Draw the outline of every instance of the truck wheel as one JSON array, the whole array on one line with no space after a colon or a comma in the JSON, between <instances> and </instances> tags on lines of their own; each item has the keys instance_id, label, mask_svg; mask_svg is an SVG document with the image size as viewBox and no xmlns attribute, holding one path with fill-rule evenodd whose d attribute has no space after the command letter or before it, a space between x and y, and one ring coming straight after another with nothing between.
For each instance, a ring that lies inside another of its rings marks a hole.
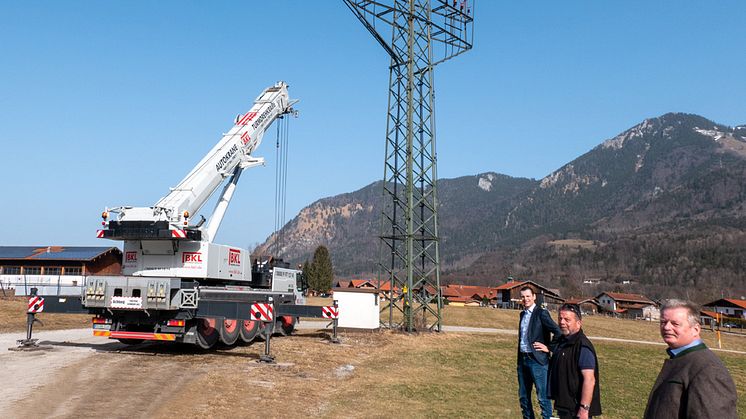
<instances>
[{"instance_id":1,"label":"truck wheel","mask_svg":"<svg viewBox=\"0 0 746 419\"><path fill-rule=\"evenodd\" d=\"M276 333L282 336L287 336L291 335L295 328L296 321L296 317L290 316L281 316L276 320L275 329L275 333Z\"/></svg>"},{"instance_id":2,"label":"truck wheel","mask_svg":"<svg viewBox=\"0 0 746 419\"><path fill-rule=\"evenodd\" d=\"M261 322L259 322L259 327L257 328L258 330L255 338L262 342L266 341L266 338L265 333L266 333L265 329L267 329L269 323Z\"/></svg>"},{"instance_id":3,"label":"truck wheel","mask_svg":"<svg viewBox=\"0 0 746 419\"><path fill-rule=\"evenodd\" d=\"M198 319L196 327L196 344L203 349L210 349L219 341L219 333L216 327L216 319L212 318L205 318L203 319Z\"/></svg>"},{"instance_id":4,"label":"truck wheel","mask_svg":"<svg viewBox=\"0 0 746 419\"><path fill-rule=\"evenodd\" d=\"M224 345L231 346L235 344L239 337L240 332L240 328L239 321L234 319L224 319L222 322L222 327L219 328L219 332L220 340Z\"/></svg>"},{"instance_id":5,"label":"truck wheel","mask_svg":"<svg viewBox=\"0 0 746 419\"><path fill-rule=\"evenodd\" d=\"M245 343L251 343L255 338L260 328L260 322L255 320L243 320L240 325L240 339Z\"/></svg>"}]
</instances>

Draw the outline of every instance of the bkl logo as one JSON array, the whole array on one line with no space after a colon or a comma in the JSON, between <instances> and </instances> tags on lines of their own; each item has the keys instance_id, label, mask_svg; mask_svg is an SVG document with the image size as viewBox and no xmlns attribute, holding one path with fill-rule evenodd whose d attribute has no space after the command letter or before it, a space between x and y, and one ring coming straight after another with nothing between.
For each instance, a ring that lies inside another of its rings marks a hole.
<instances>
[{"instance_id":1,"label":"bkl logo","mask_svg":"<svg viewBox=\"0 0 746 419\"><path fill-rule=\"evenodd\" d=\"M182 263L202 263L202 257L201 252L183 252L182 259Z\"/></svg>"},{"instance_id":2,"label":"bkl logo","mask_svg":"<svg viewBox=\"0 0 746 419\"><path fill-rule=\"evenodd\" d=\"M252 121L257 114L257 112L250 112L246 114L237 122L237 125L248 125L249 122Z\"/></svg>"},{"instance_id":3,"label":"bkl logo","mask_svg":"<svg viewBox=\"0 0 746 419\"><path fill-rule=\"evenodd\" d=\"M240 266L241 262L240 261L240 250L236 249L229 249L229 256L228 261L229 265L238 266Z\"/></svg>"},{"instance_id":4,"label":"bkl logo","mask_svg":"<svg viewBox=\"0 0 746 419\"><path fill-rule=\"evenodd\" d=\"M125 255L125 262L137 262L137 252L133 251L127 251Z\"/></svg>"},{"instance_id":5,"label":"bkl logo","mask_svg":"<svg viewBox=\"0 0 746 419\"><path fill-rule=\"evenodd\" d=\"M242 144L245 145L250 141L250 136L248 132L248 131L242 134L240 138L241 138Z\"/></svg>"}]
</instances>

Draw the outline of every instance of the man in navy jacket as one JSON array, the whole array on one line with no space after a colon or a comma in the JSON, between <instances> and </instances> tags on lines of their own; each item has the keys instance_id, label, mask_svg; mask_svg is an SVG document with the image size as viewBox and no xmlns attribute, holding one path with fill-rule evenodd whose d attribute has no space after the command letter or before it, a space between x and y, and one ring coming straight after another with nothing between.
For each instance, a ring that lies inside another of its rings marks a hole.
<instances>
[{"instance_id":1,"label":"man in navy jacket","mask_svg":"<svg viewBox=\"0 0 746 419\"><path fill-rule=\"evenodd\" d=\"M536 388L537 396L541 409L542 419L549 419L552 414L552 406L547 394L547 383L549 356L548 348L553 347L561 334L560 328L552 319L548 311L535 304L536 296L532 288L525 286L520 290L522 304L524 308L520 315L517 364L517 370L519 389L519 398L523 419L535 419L531 401L532 385Z\"/></svg>"}]
</instances>

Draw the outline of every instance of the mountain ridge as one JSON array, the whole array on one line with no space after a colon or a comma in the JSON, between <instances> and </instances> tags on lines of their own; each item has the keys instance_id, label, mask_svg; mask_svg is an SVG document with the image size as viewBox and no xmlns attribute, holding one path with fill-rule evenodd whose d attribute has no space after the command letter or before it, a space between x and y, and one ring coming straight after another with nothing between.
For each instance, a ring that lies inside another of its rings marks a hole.
<instances>
[{"instance_id":1,"label":"mountain ridge","mask_svg":"<svg viewBox=\"0 0 746 419\"><path fill-rule=\"evenodd\" d=\"M664 243L668 240L688 240L703 252L724 251L722 243L740 244L746 221L746 125L730 127L693 114L668 113L659 117L647 119L598 145L539 180L512 177L491 172L438 180L441 263L444 281L477 282L500 281L507 275L533 275L535 279L568 290L588 275L604 277L611 286L626 281L640 284L637 291L663 292L658 286L663 280L663 266L678 279L674 281L685 293L694 286L683 279L701 274L701 267L718 268L705 260L717 257L689 255L699 261L677 267L663 259L648 267L662 252L676 256L688 255L688 250ZM297 263L309 257L317 245L323 244L329 247L338 276L351 276L376 272L380 223L381 180L356 191L318 200L306 207L277 234L271 236L256 251L270 251L279 237L284 245L277 253ZM727 289L746 294L740 275L745 274L746 260L734 255L739 264L720 273ZM578 253L559 252L547 243L568 238L599 243ZM591 259L604 256L610 260L592 266L576 256L587 251ZM629 254L632 249L650 257L645 260ZM722 242L712 244L707 236L718 236ZM625 255L622 261L614 252ZM555 266L558 259L566 265ZM539 260L541 254L549 260Z\"/></svg>"}]
</instances>

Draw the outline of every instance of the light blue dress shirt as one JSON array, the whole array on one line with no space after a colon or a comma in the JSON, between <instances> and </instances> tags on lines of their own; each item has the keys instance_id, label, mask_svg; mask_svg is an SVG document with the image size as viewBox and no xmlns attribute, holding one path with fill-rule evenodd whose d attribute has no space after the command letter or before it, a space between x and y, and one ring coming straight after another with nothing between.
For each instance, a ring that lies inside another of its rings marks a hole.
<instances>
[{"instance_id":1,"label":"light blue dress shirt","mask_svg":"<svg viewBox=\"0 0 746 419\"><path fill-rule=\"evenodd\" d=\"M520 323L520 351L525 353L529 353L533 351L532 343L528 341L528 328L532 314L537 304L533 304L533 305L525 310L525 313Z\"/></svg>"},{"instance_id":2,"label":"light blue dress shirt","mask_svg":"<svg viewBox=\"0 0 746 419\"><path fill-rule=\"evenodd\" d=\"M702 343L702 339L697 339L695 340L689 344L675 349L669 349L669 352L674 356L678 355L681 352L689 348L693 347Z\"/></svg>"}]
</instances>

